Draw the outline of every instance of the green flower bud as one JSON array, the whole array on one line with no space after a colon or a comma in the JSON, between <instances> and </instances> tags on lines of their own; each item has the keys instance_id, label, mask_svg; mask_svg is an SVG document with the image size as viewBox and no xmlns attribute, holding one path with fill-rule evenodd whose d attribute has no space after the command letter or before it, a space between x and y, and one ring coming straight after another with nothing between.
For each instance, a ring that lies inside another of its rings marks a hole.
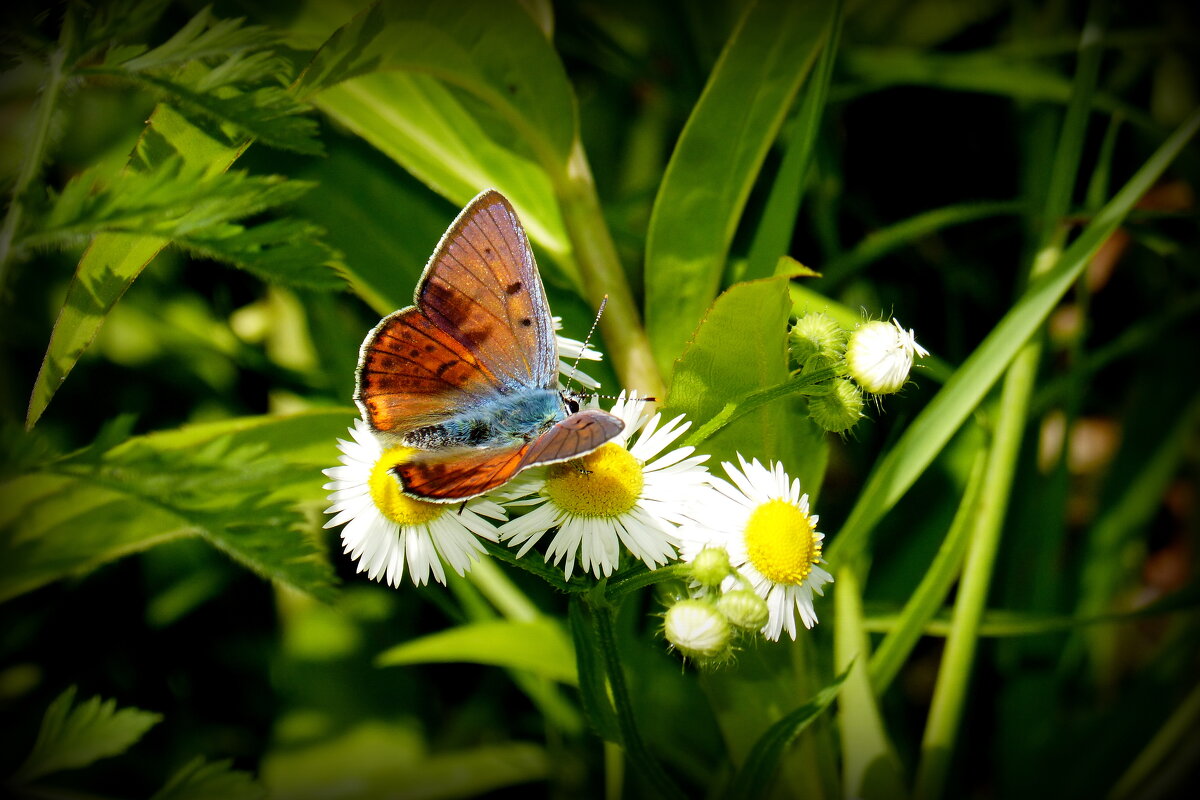
<instances>
[{"instance_id":1,"label":"green flower bud","mask_svg":"<svg viewBox=\"0 0 1200 800\"><path fill-rule=\"evenodd\" d=\"M846 332L835 320L820 311L801 316L792 327L789 333L789 343L791 356L795 362L806 370L832 365L841 360L846 344Z\"/></svg>"},{"instance_id":2,"label":"green flower bud","mask_svg":"<svg viewBox=\"0 0 1200 800\"><path fill-rule=\"evenodd\" d=\"M702 585L708 588L716 588L733 572L727 551L721 547L706 547L695 556L691 563L691 576Z\"/></svg>"},{"instance_id":3,"label":"green flower bud","mask_svg":"<svg viewBox=\"0 0 1200 800\"><path fill-rule=\"evenodd\" d=\"M861 389L850 380L843 378L835 378L831 384L832 390L829 394L809 396L808 403L810 417L823 429L830 432L841 433L853 427L861 417L864 403Z\"/></svg>"},{"instance_id":4,"label":"green flower bud","mask_svg":"<svg viewBox=\"0 0 1200 800\"><path fill-rule=\"evenodd\" d=\"M769 609L765 600L753 591L745 589L739 589L724 593L717 602L717 609L736 627L744 630L753 631L761 630L767 623L769 616Z\"/></svg>"}]
</instances>

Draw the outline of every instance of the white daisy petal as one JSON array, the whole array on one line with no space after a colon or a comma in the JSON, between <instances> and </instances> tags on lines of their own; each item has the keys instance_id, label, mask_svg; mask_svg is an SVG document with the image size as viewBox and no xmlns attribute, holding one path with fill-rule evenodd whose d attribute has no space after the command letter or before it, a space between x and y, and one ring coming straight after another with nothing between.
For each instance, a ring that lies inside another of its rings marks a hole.
<instances>
[{"instance_id":1,"label":"white daisy petal","mask_svg":"<svg viewBox=\"0 0 1200 800\"><path fill-rule=\"evenodd\" d=\"M505 509L493 500L478 498L468 501L461 511L457 505L427 503L402 496L390 473L384 471L376 475L377 468L386 451L360 418L350 430L350 441L338 439L341 465L322 471L331 480L324 487L329 493L326 528L343 525L341 536L344 552L355 561L357 572L366 572L369 579L383 581L394 587L400 586L406 570L413 585L425 585L431 576L443 585L446 580L445 563L461 576L480 554L486 552L479 539L497 540L497 531L489 520L503 521L506 517ZM388 501L382 504L376 499L376 492L382 492Z\"/></svg>"}]
</instances>

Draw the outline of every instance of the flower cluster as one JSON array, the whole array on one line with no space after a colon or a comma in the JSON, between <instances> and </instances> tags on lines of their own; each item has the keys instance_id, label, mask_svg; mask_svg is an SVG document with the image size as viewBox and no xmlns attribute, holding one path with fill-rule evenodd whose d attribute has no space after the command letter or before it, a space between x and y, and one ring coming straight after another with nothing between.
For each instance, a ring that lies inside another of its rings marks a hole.
<instances>
[{"instance_id":1,"label":"flower cluster","mask_svg":"<svg viewBox=\"0 0 1200 800\"><path fill-rule=\"evenodd\" d=\"M798 374L812 374L820 370L831 370L831 375L808 399L810 417L824 430L842 434L852 428L863 415L864 394L880 397L898 392L907 382L915 357L928 357L928 351L917 343L912 329L905 330L895 318L889 323L878 320L869 321L848 332L826 314L815 312L800 317L790 330L790 353Z\"/></svg>"},{"instance_id":2,"label":"flower cluster","mask_svg":"<svg viewBox=\"0 0 1200 800\"><path fill-rule=\"evenodd\" d=\"M590 453L569 461L533 468L494 492L456 504L430 502L406 495L394 468L415 452L376 434L364 420L356 420L348 441L340 441L340 465L326 470L330 503L326 527L340 526L344 549L368 577L399 587L406 571L414 584L445 583L447 566L461 577L492 543L513 547L520 558L544 543L543 558L560 567L567 582L578 572L602 579L614 574L625 555L651 570L682 560L687 581L664 615L663 634L673 648L700 664L718 664L732 657L739 637L757 634L776 641L785 631L791 639L818 622L813 600L832 579L822 560L823 535L798 480L790 478L782 464L737 458L738 464L722 463L725 478L710 473L704 463L708 456L679 441L692 424L679 415L667 421L635 393L619 395L609 411L624 422L624 431ZM880 395L898 390L906 379L915 354L928 355L898 323L869 322L849 335L827 316L814 314L801 318L791 330L791 352L800 372L831 370L827 390L809 397L810 414L828 430L845 431L861 414L862 392ZM558 337L560 368L565 377L594 389L598 382L567 364L602 356L579 341Z\"/></svg>"}]
</instances>

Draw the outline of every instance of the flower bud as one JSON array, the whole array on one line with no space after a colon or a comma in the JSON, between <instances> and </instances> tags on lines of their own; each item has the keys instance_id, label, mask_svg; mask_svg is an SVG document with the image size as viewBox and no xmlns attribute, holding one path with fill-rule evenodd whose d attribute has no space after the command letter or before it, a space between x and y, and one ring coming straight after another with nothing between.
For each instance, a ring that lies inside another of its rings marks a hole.
<instances>
[{"instance_id":1,"label":"flower bud","mask_svg":"<svg viewBox=\"0 0 1200 800\"><path fill-rule=\"evenodd\" d=\"M893 319L891 324L881 321L868 322L858 328L851 334L845 354L848 373L864 391L879 395L895 393L903 386L907 379L913 363L914 355L924 357L929 355L928 351L916 343L913 330L904 331L897 319Z\"/></svg>"},{"instance_id":2,"label":"flower bud","mask_svg":"<svg viewBox=\"0 0 1200 800\"><path fill-rule=\"evenodd\" d=\"M747 589L736 589L721 596L717 602L717 609L736 627L744 630L755 631L761 630L767 623L769 616L769 609L765 600L756 593Z\"/></svg>"},{"instance_id":3,"label":"flower bud","mask_svg":"<svg viewBox=\"0 0 1200 800\"><path fill-rule=\"evenodd\" d=\"M690 569L692 577L703 586L709 588L714 588L720 585L733 571L727 551L721 547L704 547L691 562Z\"/></svg>"},{"instance_id":4,"label":"flower bud","mask_svg":"<svg viewBox=\"0 0 1200 800\"><path fill-rule=\"evenodd\" d=\"M840 360L846 345L846 331L834 320L822 312L813 312L800 317L792 327L789 333L790 352L794 361L803 368L807 369L811 368L810 361L814 359L827 367Z\"/></svg>"},{"instance_id":5,"label":"flower bud","mask_svg":"<svg viewBox=\"0 0 1200 800\"><path fill-rule=\"evenodd\" d=\"M862 392L854 382L844 378L835 378L831 385L832 390L829 394L809 396L808 407L811 418L824 430L835 433L841 433L853 427L862 416L863 401Z\"/></svg>"},{"instance_id":6,"label":"flower bud","mask_svg":"<svg viewBox=\"0 0 1200 800\"><path fill-rule=\"evenodd\" d=\"M730 623L710 602L699 599L683 599L674 604L666 613L664 623L664 633L669 643L685 657L710 662L725 659L732 653Z\"/></svg>"}]
</instances>

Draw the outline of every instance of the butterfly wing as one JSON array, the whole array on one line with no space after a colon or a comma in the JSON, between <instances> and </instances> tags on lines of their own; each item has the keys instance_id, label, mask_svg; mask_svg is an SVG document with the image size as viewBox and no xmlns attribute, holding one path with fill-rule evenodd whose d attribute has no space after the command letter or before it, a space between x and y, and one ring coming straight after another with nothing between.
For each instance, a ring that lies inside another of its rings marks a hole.
<instances>
[{"instance_id":1,"label":"butterfly wing","mask_svg":"<svg viewBox=\"0 0 1200 800\"><path fill-rule=\"evenodd\" d=\"M479 450L461 449L420 454L414 460L397 465L392 471L400 478L404 494L435 502L455 502L484 494L502 485L527 467L570 460L593 451L620 433L625 425L619 417L599 410L589 409L570 416L557 423L541 436L533 441L504 447Z\"/></svg>"},{"instance_id":2,"label":"butterfly wing","mask_svg":"<svg viewBox=\"0 0 1200 800\"><path fill-rule=\"evenodd\" d=\"M622 419L612 414L596 409L586 409L569 416L557 423L538 439L534 440L522 457L521 467L565 461L590 453L621 433L625 426Z\"/></svg>"},{"instance_id":3,"label":"butterfly wing","mask_svg":"<svg viewBox=\"0 0 1200 800\"><path fill-rule=\"evenodd\" d=\"M557 382L557 350L551 314L528 240L512 206L498 191L484 191L467 207L443 237L417 289L416 305L439 327L448 332L478 355L498 378L515 387L553 388Z\"/></svg>"},{"instance_id":4,"label":"butterfly wing","mask_svg":"<svg viewBox=\"0 0 1200 800\"><path fill-rule=\"evenodd\" d=\"M432 502L456 502L484 494L504 484L521 470L523 457L530 447L531 443L517 443L510 446L498 448L428 452L413 460L396 465L392 471L400 480L403 492L408 495Z\"/></svg>"},{"instance_id":5,"label":"butterfly wing","mask_svg":"<svg viewBox=\"0 0 1200 800\"><path fill-rule=\"evenodd\" d=\"M452 224L436 248L417 287L414 306L398 311L381 321L364 341L360 354L355 401L374 430L399 434L452 417L466 407L478 407L489 399L528 387L550 388L556 384L557 353L551 316L527 237L510 203L496 191L486 191L473 200Z\"/></svg>"}]
</instances>

